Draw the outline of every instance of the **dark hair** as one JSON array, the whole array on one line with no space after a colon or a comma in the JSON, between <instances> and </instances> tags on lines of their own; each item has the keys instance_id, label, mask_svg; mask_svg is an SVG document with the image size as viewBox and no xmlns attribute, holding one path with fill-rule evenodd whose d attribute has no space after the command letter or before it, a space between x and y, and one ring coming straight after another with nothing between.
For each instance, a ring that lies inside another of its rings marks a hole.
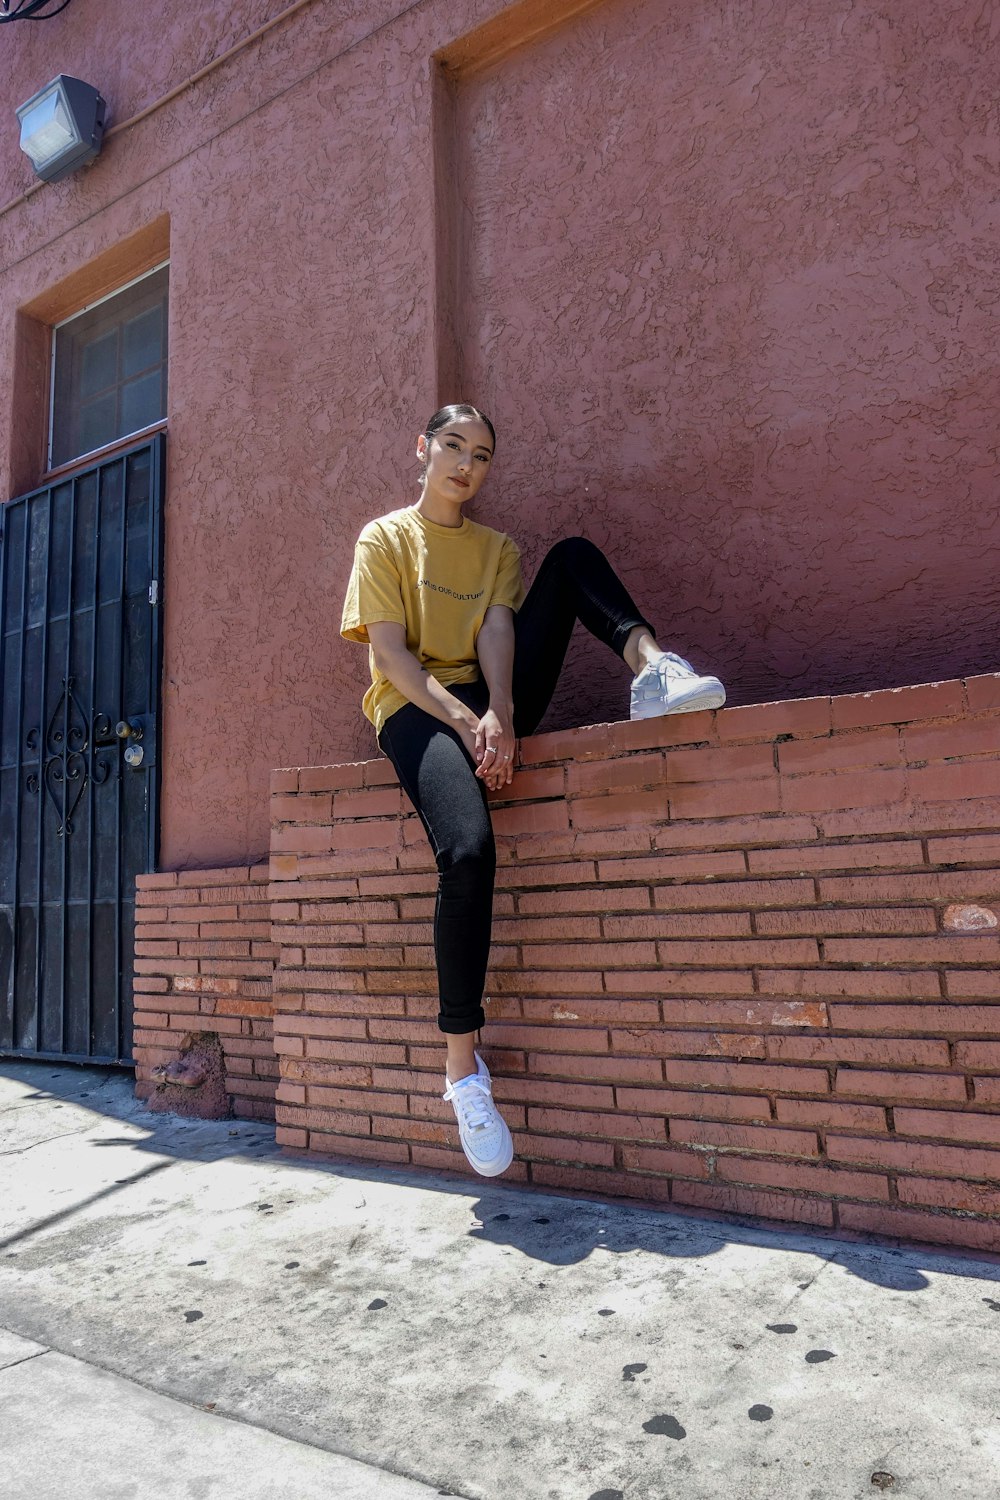
<instances>
[{"instance_id":1,"label":"dark hair","mask_svg":"<svg viewBox=\"0 0 1000 1500\"><path fill-rule=\"evenodd\" d=\"M429 419L424 430L424 436L429 441L434 434L449 424L460 418L473 418L479 420L488 428L493 444L494 452L496 445L496 434L492 422L482 411L468 403L458 403L442 407Z\"/></svg>"}]
</instances>

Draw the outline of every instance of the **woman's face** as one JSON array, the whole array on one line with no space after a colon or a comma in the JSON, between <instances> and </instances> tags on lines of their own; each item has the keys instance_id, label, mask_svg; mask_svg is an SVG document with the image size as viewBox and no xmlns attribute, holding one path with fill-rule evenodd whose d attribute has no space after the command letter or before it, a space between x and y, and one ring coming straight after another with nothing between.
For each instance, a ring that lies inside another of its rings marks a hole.
<instances>
[{"instance_id":1,"label":"woman's face","mask_svg":"<svg viewBox=\"0 0 1000 1500\"><path fill-rule=\"evenodd\" d=\"M474 497L488 474L492 458L493 448L489 430L479 419L467 416L455 419L433 434L429 442L424 435L419 436L417 451L420 458L426 458L425 493L454 502L464 503Z\"/></svg>"}]
</instances>

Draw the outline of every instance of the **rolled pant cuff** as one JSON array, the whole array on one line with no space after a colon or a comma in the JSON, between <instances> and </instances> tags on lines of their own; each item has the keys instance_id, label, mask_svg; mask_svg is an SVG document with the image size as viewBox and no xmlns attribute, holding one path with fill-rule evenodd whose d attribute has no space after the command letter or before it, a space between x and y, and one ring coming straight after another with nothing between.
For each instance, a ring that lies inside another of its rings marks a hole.
<instances>
[{"instance_id":1,"label":"rolled pant cuff","mask_svg":"<svg viewBox=\"0 0 1000 1500\"><path fill-rule=\"evenodd\" d=\"M631 620L627 620L620 625L616 627L612 647L617 654L624 659L624 648L632 631L637 627L641 627L649 632L655 639L655 631L649 622L640 618L636 618Z\"/></svg>"},{"instance_id":2,"label":"rolled pant cuff","mask_svg":"<svg viewBox=\"0 0 1000 1500\"><path fill-rule=\"evenodd\" d=\"M485 1024L485 1014L481 1006L478 1011L466 1017L457 1017L438 1015L438 1026L440 1031L449 1035L465 1035L483 1028Z\"/></svg>"}]
</instances>

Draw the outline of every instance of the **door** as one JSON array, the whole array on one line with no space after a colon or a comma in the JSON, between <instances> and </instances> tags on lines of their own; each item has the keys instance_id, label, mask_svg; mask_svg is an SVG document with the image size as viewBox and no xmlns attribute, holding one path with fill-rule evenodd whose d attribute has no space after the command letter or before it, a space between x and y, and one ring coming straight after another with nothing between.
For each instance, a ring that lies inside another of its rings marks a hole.
<instances>
[{"instance_id":1,"label":"door","mask_svg":"<svg viewBox=\"0 0 1000 1500\"><path fill-rule=\"evenodd\" d=\"M117 1063L131 1061L133 949L135 876L154 869L157 854L158 756L164 435L158 435L51 486L0 506L0 1053L10 1056Z\"/></svg>"}]
</instances>

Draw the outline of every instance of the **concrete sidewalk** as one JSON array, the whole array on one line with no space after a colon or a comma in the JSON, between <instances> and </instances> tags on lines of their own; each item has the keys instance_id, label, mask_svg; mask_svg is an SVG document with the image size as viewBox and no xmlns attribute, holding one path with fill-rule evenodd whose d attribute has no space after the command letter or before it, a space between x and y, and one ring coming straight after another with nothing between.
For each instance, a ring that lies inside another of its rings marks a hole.
<instances>
[{"instance_id":1,"label":"concrete sidewalk","mask_svg":"<svg viewBox=\"0 0 1000 1500\"><path fill-rule=\"evenodd\" d=\"M908 1251L527 1192L519 1187L284 1157L266 1126L150 1115L133 1098L128 1073L0 1061L0 1415L1 1500L266 1497L400 1500L444 1494L487 1500L851 1500L887 1492L927 1500L993 1497L1000 1483L1000 1265L931 1251Z\"/></svg>"}]
</instances>

